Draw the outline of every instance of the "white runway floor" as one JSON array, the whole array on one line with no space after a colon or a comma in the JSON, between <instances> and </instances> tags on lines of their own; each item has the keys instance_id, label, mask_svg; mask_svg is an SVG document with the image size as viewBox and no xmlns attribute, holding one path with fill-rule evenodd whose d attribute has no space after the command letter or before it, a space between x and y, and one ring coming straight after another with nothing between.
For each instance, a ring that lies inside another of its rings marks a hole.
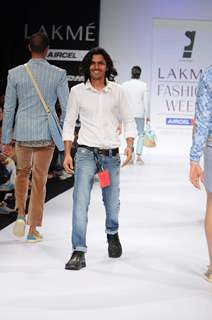
<instances>
[{"instance_id":1,"label":"white runway floor","mask_svg":"<svg viewBox=\"0 0 212 320\"><path fill-rule=\"evenodd\" d=\"M16 239L11 232L13 225L0 231L0 319L31 320L101 319L124 320L212 320L212 285L203 279L202 275L208 263L206 243L203 224L205 192L194 190L188 181L188 159L182 156L166 156L152 150L145 155L145 166L133 165L121 170L121 192L120 237L123 247L123 257L114 260L107 257L106 237L104 231L104 210L98 185L94 185L89 213L89 221L87 238L88 250L86 257L87 267L79 271L64 271L64 264L69 259L71 252L70 238L71 224L72 190L66 192L48 202L45 206L44 226L42 230L44 242L35 244L28 244L23 240Z\"/></svg>"}]
</instances>

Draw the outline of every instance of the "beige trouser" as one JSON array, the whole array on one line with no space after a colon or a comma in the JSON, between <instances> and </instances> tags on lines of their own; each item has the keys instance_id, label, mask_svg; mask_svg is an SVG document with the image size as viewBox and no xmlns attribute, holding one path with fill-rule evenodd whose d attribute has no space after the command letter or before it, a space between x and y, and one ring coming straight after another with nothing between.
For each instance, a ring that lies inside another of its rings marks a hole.
<instances>
[{"instance_id":1,"label":"beige trouser","mask_svg":"<svg viewBox=\"0 0 212 320\"><path fill-rule=\"evenodd\" d=\"M17 173L16 177L15 186L16 208L18 209L18 213L24 213L28 194L29 180L31 172L32 172L30 201L29 205L27 223L31 226L42 226L43 209L46 193L46 186L48 171L52 158L54 150L54 146L38 147L27 147L16 144L15 148L17 159Z\"/></svg>"}]
</instances>

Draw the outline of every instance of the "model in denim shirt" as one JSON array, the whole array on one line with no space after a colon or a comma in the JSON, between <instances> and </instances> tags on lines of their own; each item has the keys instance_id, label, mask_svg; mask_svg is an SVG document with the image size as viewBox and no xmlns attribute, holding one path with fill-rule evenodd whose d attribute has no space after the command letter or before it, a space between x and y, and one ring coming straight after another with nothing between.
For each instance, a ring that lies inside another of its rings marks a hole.
<instances>
[{"instance_id":1,"label":"model in denim shirt","mask_svg":"<svg viewBox=\"0 0 212 320\"><path fill-rule=\"evenodd\" d=\"M209 257L209 265L207 270L204 275L205 279L212 282L212 65L203 73L199 82L198 91L196 100L195 119L195 124L193 132L192 142L192 146L190 152L190 180L194 187L200 189L200 181L204 183L207 194L207 201L205 221L205 230L208 247ZM204 172L199 162L204 152Z\"/></svg>"}]
</instances>

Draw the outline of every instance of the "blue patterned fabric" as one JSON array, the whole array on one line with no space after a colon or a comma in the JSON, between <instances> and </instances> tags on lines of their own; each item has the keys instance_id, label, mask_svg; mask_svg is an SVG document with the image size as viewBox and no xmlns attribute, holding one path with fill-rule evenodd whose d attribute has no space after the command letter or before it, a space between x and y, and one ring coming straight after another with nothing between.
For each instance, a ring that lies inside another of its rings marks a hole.
<instances>
[{"instance_id":1,"label":"blue patterned fabric","mask_svg":"<svg viewBox=\"0 0 212 320\"><path fill-rule=\"evenodd\" d=\"M212 141L208 141L207 144L207 145L204 151L204 183L205 187L208 192L212 192Z\"/></svg>"},{"instance_id":2,"label":"blue patterned fabric","mask_svg":"<svg viewBox=\"0 0 212 320\"><path fill-rule=\"evenodd\" d=\"M200 79L199 83L196 101L195 116L195 124L193 134L192 142L192 146L190 152L190 160L192 161L199 162L202 155L208 138L212 140L212 66L210 66L203 74Z\"/></svg>"},{"instance_id":3,"label":"blue patterned fabric","mask_svg":"<svg viewBox=\"0 0 212 320\"><path fill-rule=\"evenodd\" d=\"M51 136L48 124L47 115L31 81L23 65L17 67L9 70L5 100L3 121L2 134L2 144L9 144L12 139L12 128L15 115L14 139L17 141L34 141L51 140ZM55 112L55 105L58 97L62 111L60 122L63 123L69 94L68 83L66 75L66 71L48 63L45 59L31 59L28 63L31 69L49 109ZM15 116L16 105L18 101L18 108Z\"/></svg>"}]
</instances>

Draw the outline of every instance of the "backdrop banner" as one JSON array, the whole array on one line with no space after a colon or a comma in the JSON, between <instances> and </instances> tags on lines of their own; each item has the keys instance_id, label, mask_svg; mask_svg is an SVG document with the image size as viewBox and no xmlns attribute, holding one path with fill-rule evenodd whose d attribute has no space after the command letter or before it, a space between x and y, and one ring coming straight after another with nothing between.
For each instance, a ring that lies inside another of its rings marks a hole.
<instances>
[{"instance_id":1,"label":"backdrop banner","mask_svg":"<svg viewBox=\"0 0 212 320\"><path fill-rule=\"evenodd\" d=\"M98 45L99 41L99 27L100 5L100 0L85 1L81 0L68 2L66 0L62 0L55 2L49 0L45 1L38 0L34 4L27 1L22 1L15 4L11 11L11 3L6 2L4 10L4 18L0 21L2 45L1 50L3 54L0 63L0 67L1 79L0 83L1 89L1 95L5 90L8 69L27 62L30 57L27 47L30 36L35 32L42 31L48 35L50 42L50 48L47 59L51 63L67 70L70 87L82 81L82 79L79 75L78 68L80 62L88 50ZM5 20L8 23L5 25Z\"/></svg>"},{"instance_id":2,"label":"backdrop banner","mask_svg":"<svg viewBox=\"0 0 212 320\"><path fill-rule=\"evenodd\" d=\"M197 89L198 82L201 75L205 68L211 64L212 40L212 21L186 20L167 20L155 19L153 22L153 46L151 90L151 117L154 125L160 133L171 133L183 132L190 135L193 122Z\"/></svg>"},{"instance_id":3,"label":"backdrop banner","mask_svg":"<svg viewBox=\"0 0 212 320\"><path fill-rule=\"evenodd\" d=\"M99 40L99 28L100 0L84 1L85 0L72 1L60 0L59 2L47 0L45 1L38 0L34 2L24 0L12 3L10 2L5 2L0 21L1 48L0 71L0 139L1 142L2 109L4 102L4 96L7 83L8 70L21 64L25 64L31 57L28 48L29 39L32 34L39 31L43 32L48 35L50 42L50 49L48 53L47 60L52 64L62 68L66 69L70 87L84 80L79 74L79 65L87 51L94 47L98 46ZM63 142L60 133L60 127L57 126L53 118L49 116L49 123L53 138L57 146L55 150L49 170L46 201L59 193L64 191L73 186L73 176L66 173L63 169L63 153L59 152L63 149ZM3 164L2 167L7 169L11 178L0 181L0 219L2 214L10 214L10 221L2 224L0 223L0 227L6 225L16 219L15 210L15 199L14 184L16 172L16 165L15 148L8 155L1 155ZM27 207L29 202L29 196L28 194Z\"/></svg>"}]
</instances>

